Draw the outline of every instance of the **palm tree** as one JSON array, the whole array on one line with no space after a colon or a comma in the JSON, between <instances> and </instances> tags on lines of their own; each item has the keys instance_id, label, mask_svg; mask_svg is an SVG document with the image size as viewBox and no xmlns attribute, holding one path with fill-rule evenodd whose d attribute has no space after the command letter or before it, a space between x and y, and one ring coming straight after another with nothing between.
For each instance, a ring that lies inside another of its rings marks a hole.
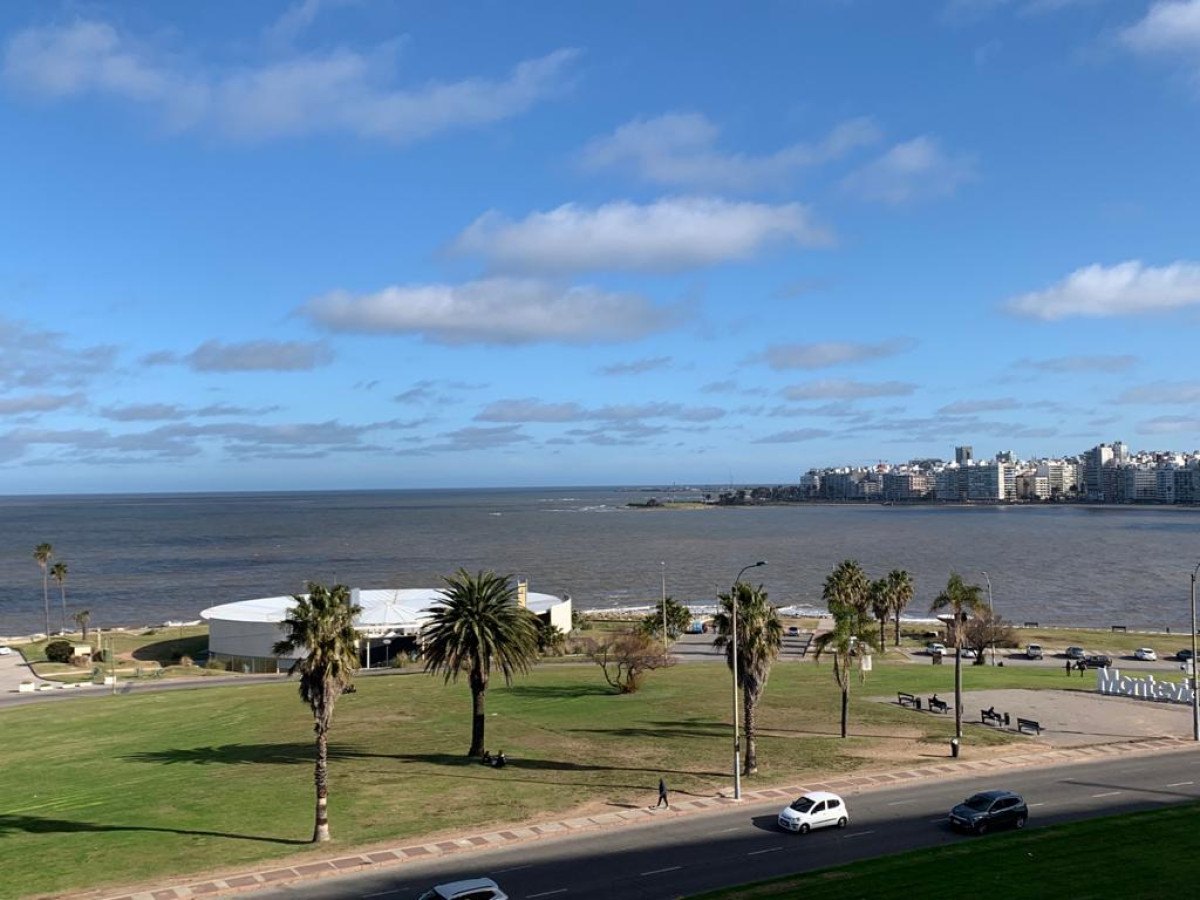
<instances>
[{"instance_id":1,"label":"palm tree","mask_svg":"<svg viewBox=\"0 0 1200 900\"><path fill-rule=\"evenodd\" d=\"M894 642L896 647L900 646L901 637L900 632L900 617L914 597L914 589L912 576L905 570L894 569L887 576L895 628L894 633Z\"/></svg>"},{"instance_id":2,"label":"palm tree","mask_svg":"<svg viewBox=\"0 0 1200 900\"><path fill-rule=\"evenodd\" d=\"M816 661L825 653L832 652L834 679L841 690L841 738L848 737L848 711L850 688L850 673L854 653L865 654L875 647L874 626L865 608L852 603L840 603L835 601L828 604L834 619L833 629L818 636L814 643ZM860 676L865 681L865 671Z\"/></svg>"},{"instance_id":3,"label":"palm tree","mask_svg":"<svg viewBox=\"0 0 1200 900\"><path fill-rule=\"evenodd\" d=\"M48 639L50 635L50 620L48 596L48 568L50 561L53 557L53 549L50 543L44 542L37 545L34 550L33 557L43 572L43 587L45 622L45 634Z\"/></svg>"},{"instance_id":4,"label":"palm tree","mask_svg":"<svg viewBox=\"0 0 1200 900\"><path fill-rule=\"evenodd\" d=\"M949 629L949 634L955 648L955 708L956 738L962 738L962 685L961 662L961 638L962 624L969 614L977 612L985 606L981 586L976 584L967 584L958 573L954 572L950 577L946 587L935 599L931 607L931 612L935 613L949 611L953 614L953 621Z\"/></svg>"},{"instance_id":5,"label":"palm tree","mask_svg":"<svg viewBox=\"0 0 1200 900\"><path fill-rule=\"evenodd\" d=\"M67 611L65 595L65 582L68 572L68 567L65 561L60 560L54 563L49 570L49 575L55 579L60 589L60 594L62 605L62 630L65 634L67 627Z\"/></svg>"},{"instance_id":6,"label":"palm tree","mask_svg":"<svg viewBox=\"0 0 1200 900\"><path fill-rule=\"evenodd\" d=\"M316 806L313 842L330 841L327 803L328 799L328 736L337 699L352 684L353 674L358 664L357 634L353 622L362 609L351 602L350 590L342 584L327 589L322 585L310 582L308 596L294 596L295 604L280 625L287 636L274 645L274 653L282 657L303 649L306 653L292 665L288 675L300 672L299 692L301 699L310 706L313 715L317 749L314 777L316 792Z\"/></svg>"},{"instance_id":7,"label":"palm tree","mask_svg":"<svg viewBox=\"0 0 1200 900\"><path fill-rule=\"evenodd\" d=\"M744 775L757 774L756 719L756 706L767 684L771 666L781 650L783 637L783 626L776 609L768 603L768 593L760 586L755 588L743 581L734 586L738 635L737 646L737 665L742 691L745 744ZM729 593L717 595L722 607L712 619L718 635L713 645L725 651L727 663L732 670L734 664L732 638L733 615L736 611Z\"/></svg>"},{"instance_id":8,"label":"palm tree","mask_svg":"<svg viewBox=\"0 0 1200 900\"><path fill-rule=\"evenodd\" d=\"M870 583L865 573L857 561L847 559L837 565L834 570L826 579L823 590L823 599L832 610L835 605L853 605L865 612L869 604L869 591Z\"/></svg>"},{"instance_id":9,"label":"palm tree","mask_svg":"<svg viewBox=\"0 0 1200 900\"><path fill-rule=\"evenodd\" d=\"M525 673L536 660L538 649L538 619L532 612L517 603L511 576L482 571L473 576L462 568L455 575L444 579L447 586L441 590L444 599L427 611L431 616L422 631L425 672L442 673L446 681L457 680L461 673L466 673L472 696L472 736L468 756L481 756L485 748L485 695L492 669L497 667L508 684L516 673Z\"/></svg>"},{"instance_id":10,"label":"palm tree","mask_svg":"<svg viewBox=\"0 0 1200 900\"><path fill-rule=\"evenodd\" d=\"M86 641L88 638L88 627L90 619L90 610L84 609L71 614L73 619L82 631L82 640Z\"/></svg>"},{"instance_id":11,"label":"palm tree","mask_svg":"<svg viewBox=\"0 0 1200 900\"><path fill-rule=\"evenodd\" d=\"M893 607L892 590L891 583L886 579L881 579L870 582L868 589L868 595L871 609L879 624L880 631L878 645L881 651L885 649L886 635L886 625L891 615Z\"/></svg>"}]
</instances>

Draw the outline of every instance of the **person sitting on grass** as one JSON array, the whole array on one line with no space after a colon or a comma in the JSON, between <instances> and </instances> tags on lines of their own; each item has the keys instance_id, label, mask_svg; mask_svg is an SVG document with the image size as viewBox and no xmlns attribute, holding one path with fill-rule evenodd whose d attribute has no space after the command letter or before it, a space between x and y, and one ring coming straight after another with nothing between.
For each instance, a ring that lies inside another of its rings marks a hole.
<instances>
[{"instance_id":1,"label":"person sitting on grass","mask_svg":"<svg viewBox=\"0 0 1200 900\"><path fill-rule=\"evenodd\" d=\"M481 758L481 764L488 766L493 765L493 758L489 751L485 749Z\"/></svg>"}]
</instances>

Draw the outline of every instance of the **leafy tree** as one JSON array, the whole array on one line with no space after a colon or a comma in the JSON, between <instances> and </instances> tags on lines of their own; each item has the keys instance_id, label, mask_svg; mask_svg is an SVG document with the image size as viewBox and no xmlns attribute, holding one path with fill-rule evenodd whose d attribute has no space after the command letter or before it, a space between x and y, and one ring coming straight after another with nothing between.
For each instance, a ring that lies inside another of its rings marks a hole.
<instances>
[{"instance_id":1,"label":"leafy tree","mask_svg":"<svg viewBox=\"0 0 1200 900\"><path fill-rule=\"evenodd\" d=\"M900 626L901 616L914 596L914 588L912 576L905 570L894 569L887 576L892 613L894 620L894 644L898 647L901 641Z\"/></svg>"},{"instance_id":2,"label":"leafy tree","mask_svg":"<svg viewBox=\"0 0 1200 900\"><path fill-rule=\"evenodd\" d=\"M48 661L58 663L69 663L74 656L72 644L64 640L55 640L46 645L43 652Z\"/></svg>"},{"instance_id":3,"label":"leafy tree","mask_svg":"<svg viewBox=\"0 0 1200 900\"><path fill-rule=\"evenodd\" d=\"M975 665L984 665L986 658L985 653L989 647L1013 647L1018 645L1017 636L1012 625L988 608L981 608L963 625L963 643L976 652Z\"/></svg>"},{"instance_id":4,"label":"leafy tree","mask_svg":"<svg viewBox=\"0 0 1200 900\"><path fill-rule=\"evenodd\" d=\"M841 738L847 737L851 670L854 655L865 655L875 648L876 640L872 623L865 605L840 599L827 600L834 622L833 628L829 631L818 635L814 642L815 658L818 662L823 654L833 653L833 673L837 684L841 691ZM860 679L865 681L865 672L860 670ZM856 594L842 595L856 599Z\"/></svg>"},{"instance_id":5,"label":"leafy tree","mask_svg":"<svg viewBox=\"0 0 1200 900\"><path fill-rule=\"evenodd\" d=\"M891 586L887 579L880 579L869 582L868 594L871 610L879 624L879 638L878 645L882 652L886 642L886 625L891 616L893 605Z\"/></svg>"},{"instance_id":6,"label":"leafy tree","mask_svg":"<svg viewBox=\"0 0 1200 900\"><path fill-rule=\"evenodd\" d=\"M34 550L33 557L42 570L43 576L43 588L45 633L48 638L50 634L50 620L48 594L48 568L50 561L53 557L53 549L50 543L44 542L37 545Z\"/></svg>"},{"instance_id":7,"label":"leafy tree","mask_svg":"<svg viewBox=\"0 0 1200 900\"><path fill-rule=\"evenodd\" d=\"M82 640L87 641L89 633L88 629L91 615L90 610L85 609L79 610L72 614L72 618L81 629L82 633Z\"/></svg>"},{"instance_id":8,"label":"leafy tree","mask_svg":"<svg viewBox=\"0 0 1200 900\"><path fill-rule=\"evenodd\" d=\"M689 628L693 620L692 612L687 606L668 595L663 603L656 604L654 611L645 616L639 626L642 631L649 636L656 636L662 641L663 630L664 604L666 615L666 629L668 638L675 639Z\"/></svg>"},{"instance_id":9,"label":"leafy tree","mask_svg":"<svg viewBox=\"0 0 1200 900\"><path fill-rule=\"evenodd\" d=\"M572 631L587 630L591 624L591 620L589 616L583 612L573 608L571 615L571 627Z\"/></svg>"},{"instance_id":10,"label":"leafy tree","mask_svg":"<svg viewBox=\"0 0 1200 900\"><path fill-rule=\"evenodd\" d=\"M430 673L441 673L447 682L466 674L472 697L472 737L468 756L481 756L485 748L485 695L492 670L499 669L508 684L516 673L525 673L536 660L538 643L538 618L518 603L510 577L482 571L473 576L461 568L455 575L444 579L447 586L442 589L443 600L427 612L431 615L422 632L425 670Z\"/></svg>"},{"instance_id":11,"label":"leafy tree","mask_svg":"<svg viewBox=\"0 0 1200 900\"><path fill-rule=\"evenodd\" d=\"M559 627L548 622L542 622L539 618L538 637L538 653L543 656L561 656L566 652L567 636Z\"/></svg>"},{"instance_id":12,"label":"leafy tree","mask_svg":"<svg viewBox=\"0 0 1200 900\"><path fill-rule=\"evenodd\" d=\"M646 672L670 666L674 661L664 649L660 641L640 630L617 633L605 642L588 641L588 658L600 666L608 684L622 694L629 694L637 691Z\"/></svg>"},{"instance_id":13,"label":"leafy tree","mask_svg":"<svg viewBox=\"0 0 1200 900\"><path fill-rule=\"evenodd\" d=\"M718 595L721 609L713 616L713 624L717 633L714 646L725 651L726 661L732 670L734 662L734 650L732 638L733 619L736 612L737 630L737 669L742 689L745 747L744 774L751 775L757 773L756 708L768 681L771 666L782 648L783 626L776 609L768 601L768 595L761 585L757 588L740 581L730 593Z\"/></svg>"},{"instance_id":14,"label":"leafy tree","mask_svg":"<svg viewBox=\"0 0 1200 900\"><path fill-rule=\"evenodd\" d=\"M956 737L962 738L962 690L961 653L963 624L970 614L976 613L984 607L982 587L976 584L967 584L957 572L951 574L946 587L935 599L931 607L933 613L952 613L953 619L949 628L950 639L955 649L955 707Z\"/></svg>"},{"instance_id":15,"label":"leafy tree","mask_svg":"<svg viewBox=\"0 0 1200 900\"><path fill-rule=\"evenodd\" d=\"M308 583L308 596L294 596L295 604L280 625L287 636L275 644L274 653L282 657L303 649L306 653L292 665L288 676L300 672L299 695L312 711L317 750L314 777L316 792L316 806L313 842L330 841L328 814L328 737L337 700L353 683L353 674L359 663L355 618L361 613L361 608L351 602L350 589L343 585L334 585L331 589L316 583Z\"/></svg>"},{"instance_id":16,"label":"leafy tree","mask_svg":"<svg viewBox=\"0 0 1200 900\"><path fill-rule=\"evenodd\" d=\"M865 573L857 561L847 559L837 565L824 584L822 597L831 610L836 606L854 606L865 612L870 604L870 583Z\"/></svg>"},{"instance_id":17,"label":"leafy tree","mask_svg":"<svg viewBox=\"0 0 1200 900\"><path fill-rule=\"evenodd\" d=\"M67 612L65 592L65 583L68 572L68 567L66 561L58 560L49 568L49 574L57 583L60 589L60 595L62 606L62 631L65 633L67 629Z\"/></svg>"}]
</instances>

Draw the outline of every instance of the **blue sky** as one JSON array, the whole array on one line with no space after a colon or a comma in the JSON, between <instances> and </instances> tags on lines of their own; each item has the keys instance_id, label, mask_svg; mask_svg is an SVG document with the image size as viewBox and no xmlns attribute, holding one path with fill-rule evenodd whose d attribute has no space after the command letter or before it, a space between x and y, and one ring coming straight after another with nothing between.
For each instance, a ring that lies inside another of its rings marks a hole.
<instances>
[{"instance_id":1,"label":"blue sky","mask_svg":"<svg viewBox=\"0 0 1200 900\"><path fill-rule=\"evenodd\" d=\"M1124 439L1134 448L1191 450L1200 445L1200 384L1190 366L1199 311L1200 0L806 0L802 2L607 4L378 2L339 0L247 5L13 2L0 9L0 493L792 481L809 466L950 455L956 442L1026 455L1074 453L1101 440Z\"/></svg>"}]
</instances>

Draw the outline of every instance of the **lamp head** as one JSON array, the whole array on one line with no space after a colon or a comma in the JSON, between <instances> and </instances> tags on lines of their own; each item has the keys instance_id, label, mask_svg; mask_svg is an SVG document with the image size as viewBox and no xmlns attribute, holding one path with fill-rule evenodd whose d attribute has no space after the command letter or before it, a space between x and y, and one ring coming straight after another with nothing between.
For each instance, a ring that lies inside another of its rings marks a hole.
<instances>
[{"instance_id":1,"label":"lamp head","mask_svg":"<svg viewBox=\"0 0 1200 900\"><path fill-rule=\"evenodd\" d=\"M767 565L767 561L763 560L761 560L754 563L754 567L759 567Z\"/></svg>"}]
</instances>

